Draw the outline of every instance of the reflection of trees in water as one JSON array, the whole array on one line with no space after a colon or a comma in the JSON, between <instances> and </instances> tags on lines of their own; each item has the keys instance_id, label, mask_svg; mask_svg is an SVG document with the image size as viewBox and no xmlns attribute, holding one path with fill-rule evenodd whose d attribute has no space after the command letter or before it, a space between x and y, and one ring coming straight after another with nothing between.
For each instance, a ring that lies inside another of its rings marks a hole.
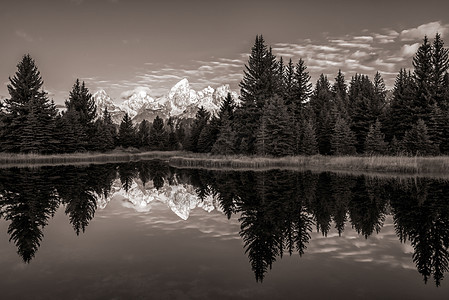
<instances>
[{"instance_id":1,"label":"reflection of trees in water","mask_svg":"<svg viewBox=\"0 0 449 300\"><path fill-rule=\"evenodd\" d=\"M49 218L53 216L59 205L57 194L55 188L49 182L57 176L47 168L41 171L20 169L9 169L0 172L0 202L5 220L11 221L7 231L10 236L10 241L14 242L17 248L19 254L25 262L29 262L34 256L39 247L43 237L43 229L48 223Z\"/></svg>"},{"instance_id":2,"label":"reflection of trees in water","mask_svg":"<svg viewBox=\"0 0 449 300\"><path fill-rule=\"evenodd\" d=\"M8 234L17 247L18 253L25 262L30 262L38 249L43 238L43 229L48 223L49 219L53 217L60 204L66 205L65 212L78 235L80 230L84 231L89 222L94 216L96 205L96 195L107 195L112 185L112 181L116 176L115 168L108 165L103 166L93 166L85 168L66 167L31 169L5 169L0 171L0 211L3 211L3 216L6 220L11 222L8 228Z\"/></svg>"},{"instance_id":3,"label":"reflection of trees in water","mask_svg":"<svg viewBox=\"0 0 449 300\"><path fill-rule=\"evenodd\" d=\"M412 180L399 183L394 183L389 187L391 190L391 205L397 234L402 242L409 240L414 249L413 260L418 270L423 275L425 283L432 276L438 287L448 269L449 257L448 249L449 243L449 187L447 183L429 179L417 178L416 180Z\"/></svg>"},{"instance_id":4,"label":"reflection of trees in water","mask_svg":"<svg viewBox=\"0 0 449 300\"><path fill-rule=\"evenodd\" d=\"M448 270L449 256L448 252L449 238L449 184L445 181L441 182L429 179L405 180L370 178L362 176L338 176L332 173L315 174L310 172L299 173L284 171L252 172L229 172L193 171L195 179L189 183L197 184L198 191L202 191L207 186L217 194L221 207L229 219L234 214L240 215L241 229L240 234L244 242L244 246L257 280L262 281L268 269L271 268L277 257L282 257L284 252L291 254L295 251L301 255L305 252L313 226L324 235L328 234L333 222L340 236L349 217L350 225L360 234L367 238L375 232L379 234L391 205L397 235L402 242L409 240L414 249L413 259L419 272L423 275L425 283L432 275L437 286Z\"/></svg>"},{"instance_id":5,"label":"reflection of trees in water","mask_svg":"<svg viewBox=\"0 0 449 300\"><path fill-rule=\"evenodd\" d=\"M285 253L304 255L314 227L326 237L333 224L340 236L348 222L360 234L366 238L382 229L386 214L391 210L397 235L402 243L409 240L414 249L413 260L425 281L432 277L438 287L449 267L449 184L445 181L418 178L411 180L381 179L358 176L338 176L333 173L323 173L280 171L248 172L193 170L180 170L172 168L160 160L122 164L93 165L88 167L65 167L30 169L6 169L0 171L0 207L1 217L10 222L8 232L24 261L29 262L35 255L43 238L43 229L61 204L65 205L65 211L76 233L84 232L95 213L98 197L108 197L114 180L119 178L124 189L128 191L134 180L140 179L144 187L151 180L156 190L168 185L183 183L192 185L200 199L212 196L218 199L220 207L229 219L235 214L241 223L240 234L253 271L257 281L262 281L274 262Z\"/></svg>"}]
</instances>

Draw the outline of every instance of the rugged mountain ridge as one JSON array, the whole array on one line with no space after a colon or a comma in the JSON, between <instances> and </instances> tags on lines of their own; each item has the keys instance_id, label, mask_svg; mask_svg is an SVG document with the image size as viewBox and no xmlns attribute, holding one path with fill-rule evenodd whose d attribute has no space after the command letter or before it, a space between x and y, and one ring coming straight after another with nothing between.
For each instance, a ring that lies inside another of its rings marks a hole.
<instances>
[{"instance_id":1,"label":"rugged mountain ridge","mask_svg":"<svg viewBox=\"0 0 449 300\"><path fill-rule=\"evenodd\" d=\"M200 91L196 91L191 88L187 79L183 79L173 86L167 94L161 97L155 98L150 95L148 89L139 89L134 91L127 96L122 104L116 104L108 94L104 90L100 90L92 95L97 106L97 115L101 116L106 108L111 115L114 122L119 124L126 112L136 124L145 119L152 122L157 115L164 119L171 117L176 117L181 119L192 118L194 117L198 109L202 106L212 114L218 111L222 102L230 92L234 100L238 102L238 93L231 91L228 84L220 86L215 89L210 86Z\"/></svg>"}]
</instances>

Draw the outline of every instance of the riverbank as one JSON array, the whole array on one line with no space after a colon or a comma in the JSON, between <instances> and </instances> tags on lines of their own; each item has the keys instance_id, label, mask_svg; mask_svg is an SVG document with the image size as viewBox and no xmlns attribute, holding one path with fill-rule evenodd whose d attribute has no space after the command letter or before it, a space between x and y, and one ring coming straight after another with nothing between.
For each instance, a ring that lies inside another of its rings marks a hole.
<instances>
[{"instance_id":1,"label":"riverbank","mask_svg":"<svg viewBox=\"0 0 449 300\"><path fill-rule=\"evenodd\" d=\"M137 152L132 152L119 150L115 150L107 153L90 153L92 152L79 153L46 155L34 154L10 154L0 153L0 167L8 168L9 167L38 166L68 165L99 164L119 162L127 162L154 159L166 159L178 155L182 155L182 152L176 151L159 151Z\"/></svg>"},{"instance_id":2,"label":"riverbank","mask_svg":"<svg viewBox=\"0 0 449 300\"><path fill-rule=\"evenodd\" d=\"M160 159L168 161L170 165L183 168L228 169L236 170L291 169L297 170L330 171L368 172L389 173L424 174L449 174L449 156L423 157L393 156L301 156L283 157L279 158L235 155L236 156L217 156L177 151L154 151L144 152L120 150L115 150L109 153L84 153L49 155L25 154L8 154L0 153L0 167L12 167L79 164L95 164Z\"/></svg>"},{"instance_id":3,"label":"riverbank","mask_svg":"<svg viewBox=\"0 0 449 300\"><path fill-rule=\"evenodd\" d=\"M293 169L319 171L336 171L392 173L425 174L449 174L449 156L423 157L393 156L323 156L319 155L311 156L299 156L275 158L263 157L227 156L212 156L197 154L188 154L188 155L169 157L169 163L174 166L179 167L195 168L218 169Z\"/></svg>"}]
</instances>

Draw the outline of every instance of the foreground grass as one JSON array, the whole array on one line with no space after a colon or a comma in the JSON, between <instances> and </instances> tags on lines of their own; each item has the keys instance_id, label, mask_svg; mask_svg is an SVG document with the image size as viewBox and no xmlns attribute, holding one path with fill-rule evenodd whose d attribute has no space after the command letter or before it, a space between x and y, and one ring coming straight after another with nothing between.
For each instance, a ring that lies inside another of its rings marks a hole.
<instances>
[{"instance_id":1,"label":"foreground grass","mask_svg":"<svg viewBox=\"0 0 449 300\"><path fill-rule=\"evenodd\" d=\"M449 156L423 157L393 156L298 156L276 158L271 157L243 156L239 155L231 156L213 156L209 154L200 154L177 151L152 151L148 152L130 151L120 149L107 153L83 153L48 155L26 154L10 154L0 153L0 167L57 165L72 164L97 164L115 162L124 162L155 159L163 159L168 161L172 166L190 168L223 169L243 170L248 169L256 170L271 169L287 169L321 171L377 172L382 173L427 174L449 174Z\"/></svg>"},{"instance_id":2,"label":"foreground grass","mask_svg":"<svg viewBox=\"0 0 449 300\"><path fill-rule=\"evenodd\" d=\"M301 156L274 158L266 157L222 156L209 156L205 155L187 154L189 155L175 156L169 159L170 164L180 167L223 169L294 169L324 171L348 171L398 173L426 174L433 173L438 174L449 173L449 156L425 157L389 156L323 156L319 155L313 156Z\"/></svg>"},{"instance_id":3,"label":"foreground grass","mask_svg":"<svg viewBox=\"0 0 449 300\"><path fill-rule=\"evenodd\" d=\"M27 166L59 165L74 164L97 164L115 162L126 162L153 159L167 159L175 155L178 155L182 152L170 151L133 152L119 150L115 150L108 153L92 153L88 152L65 154L43 155L37 154L12 154L0 153L0 167Z\"/></svg>"}]
</instances>

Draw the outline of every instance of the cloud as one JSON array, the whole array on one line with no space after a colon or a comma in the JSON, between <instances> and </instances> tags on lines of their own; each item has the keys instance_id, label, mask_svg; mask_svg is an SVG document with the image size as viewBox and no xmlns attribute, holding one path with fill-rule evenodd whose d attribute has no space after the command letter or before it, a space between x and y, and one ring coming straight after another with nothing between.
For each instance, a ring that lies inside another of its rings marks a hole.
<instances>
[{"instance_id":1,"label":"cloud","mask_svg":"<svg viewBox=\"0 0 449 300\"><path fill-rule=\"evenodd\" d=\"M19 37L23 39L28 42L33 42L34 40L34 38L30 35L24 31L19 29L15 31L15 34Z\"/></svg>"},{"instance_id":2,"label":"cloud","mask_svg":"<svg viewBox=\"0 0 449 300\"><path fill-rule=\"evenodd\" d=\"M420 25L419 27L403 30L401 31L400 36L401 41L410 41L419 39L420 40L426 35L429 37L433 37L436 33L440 33L444 37L449 31L449 24L443 24L439 21L435 22L432 22Z\"/></svg>"},{"instance_id":3,"label":"cloud","mask_svg":"<svg viewBox=\"0 0 449 300\"><path fill-rule=\"evenodd\" d=\"M420 44L419 43L415 43L410 45L408 44L403 45L400 51L401 55L404 57L412 57L416 52L419 47Z\"/></svg>"},{"instance_id":4,"label":"cloud","mask_svg":"<svg viewBox=\"0 0 449 300\"><path fill-rule=\"evenodd\" d=\"M139 86L132 90L125 91L121 93L120 98L125 100L130 98L131 96L135 94L139 94L143 96L144 97L147 95L151 95L152 92L150 88L149 87Z\"/></svg>"}]
</instances>

